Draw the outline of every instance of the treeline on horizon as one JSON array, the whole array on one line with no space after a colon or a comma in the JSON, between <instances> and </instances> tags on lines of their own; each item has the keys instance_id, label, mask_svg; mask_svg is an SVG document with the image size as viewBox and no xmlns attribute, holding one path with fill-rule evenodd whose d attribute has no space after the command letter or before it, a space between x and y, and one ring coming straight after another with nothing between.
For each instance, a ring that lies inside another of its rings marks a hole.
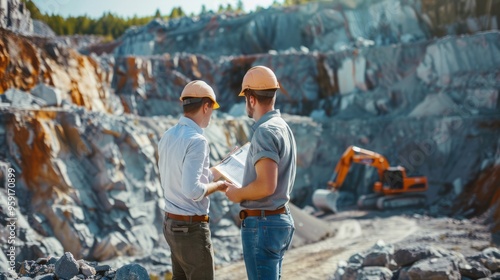
<instances>
[{"instance_id":1,"label":"treeline on horizon","mask_svg":"<svg viewBox=\"0 0 500 280\"><path fill-rule=\"evenodd\" d=\"M110 12L104 13L101 17L96 19L85 15L75 17L71 16L66 18L56 14L42 14L33 1L23 0L31 14L32 19L41 21L45 23L58 35L99 35L105 37L105 41L111 41L119 37L129 28L133 26L141 26L146 24L155 18L160 18L164 20L168 20L177 18L187 16L181 7L174 7L169 15L161 15L159 8L154 15L143 17L139 17L135 16L130 18L124 18ZM244 9L243 2L239 0L234 8L230 3L225 6L219 5L218 11L207 11L205 5L202 5L199 16L209 12L220 13L224 13L228 12L235 13L245 13ZM284 0L282 4L275 0L271 6L286 6L302 4L319 0ZM258 7L257 10L263 9L263 7ZM193 13L188 16L196 16Z\"/></svg>"}]
</instances>

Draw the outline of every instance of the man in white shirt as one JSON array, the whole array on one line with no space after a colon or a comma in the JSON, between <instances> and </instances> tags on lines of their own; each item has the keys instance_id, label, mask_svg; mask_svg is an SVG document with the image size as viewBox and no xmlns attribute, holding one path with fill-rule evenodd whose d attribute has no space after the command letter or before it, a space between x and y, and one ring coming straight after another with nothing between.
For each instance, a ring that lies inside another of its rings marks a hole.
<instances>
[{"instance_id":1,"label":"man in white shirt","mask_svg":"<svg viewBox=\"0 0 500 280\"><path fill-rule=\"evenodd\" d=\"M209 125L213 110L219 108L213 89L203 81L196 80L187 84L181 94L180 99L183 105L184 115L179 120L177 124L165 132L158 144L160 177L166 203L165 208L164 235L170 247L173 273L173 279L214 279L214 254L212 246L208 212L210 201L208 196L217 191L225 191L227 186L225 181L218 181L222 175L216 170L209 167L209 146L207 140L203 135L203 129Z\"/></svg>"}]
</instances>

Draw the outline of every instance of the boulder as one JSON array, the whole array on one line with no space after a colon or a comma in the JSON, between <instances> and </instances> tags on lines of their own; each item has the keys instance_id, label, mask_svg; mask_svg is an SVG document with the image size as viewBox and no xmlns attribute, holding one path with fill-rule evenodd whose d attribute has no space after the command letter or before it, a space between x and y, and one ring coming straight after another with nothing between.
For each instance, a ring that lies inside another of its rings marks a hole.
<instances>
[{"instance_id":1,"label":"boulder","mask_svg":"<svg viewBox=\"0 0 500 280\"><path fill-rule=\"evenodd\" d=\"M58 279L70 280L71 279L75 276L79 274L80 269L79 271L80 266L79 265L73 256L70 252L65 252L63 256L55 263L55 274Z\"/></svg>"},{"instance_id":2,"label":"boulder","mask_svg":"<svg viewBox=\"0 0 500 280\"><path fill-rule=\"evenodd\" d=\"M126 279L145 280L149 280L150 278L145 268L138 264L134 263L132 264L128 264L118 269L114 278L116 280Z\"/></svg>"},{"instance_id":3,"label":"boulder","mask_svg":"<svg viewBox=\"0 0 500 280\"><path fill-rule=\"evenodd\" d=\"M31 94L39 98L44 101L46 106L53 106L57 107L61 106L63 97L62 93L59 89L43 84L38 84L36 87L31 90Z\"/></svg>"}]
</instances>

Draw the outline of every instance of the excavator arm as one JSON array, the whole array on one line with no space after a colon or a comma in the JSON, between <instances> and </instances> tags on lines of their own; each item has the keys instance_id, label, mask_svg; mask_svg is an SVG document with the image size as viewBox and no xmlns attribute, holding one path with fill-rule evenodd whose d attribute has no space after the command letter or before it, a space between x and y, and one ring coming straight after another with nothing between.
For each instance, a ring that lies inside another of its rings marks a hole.
<instances>
[{"instance_id":1,"label":"excavator arm","mask_svg":"<svg viewBox=\"0 0 500 280\"><path fill-rule=\"evenodd\" d=\"M345 151L337 164L335 168L332 176L328 184L329 187L338 190L342 185L345 179L352 164L355 163L367 165L372 166L376 168L379 176L379 178L383 178L385 169L386 171L389 167L389 163L385 157L375 152L358 147L354 146L349 146Z\"/></svg>"}]
</instances>

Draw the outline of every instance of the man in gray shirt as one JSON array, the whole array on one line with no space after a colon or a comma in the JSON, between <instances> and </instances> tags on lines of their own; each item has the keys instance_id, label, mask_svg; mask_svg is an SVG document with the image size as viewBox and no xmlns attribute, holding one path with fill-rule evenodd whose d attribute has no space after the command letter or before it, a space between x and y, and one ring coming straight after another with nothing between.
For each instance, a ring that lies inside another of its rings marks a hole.
<instances>
[{"instance_id":1,"label":"man in gray shirt","mask_svg":"<svg viewBox=\"0 0 500 280\"><path fill-rule=\"evenodd\" d=\"M279 110L274 109L276 94L279 85L276 77L272 70L263 66L257 66L250 69L243 78L241 95L246 97L246 109L248 116L256 121L249 151L246 161L241 189L229 183L226 193L228 198L241 206L240 216L242 220L241 233L243 253L248 279L280 279L283 256L290 244L294 233L294 222L287 205L289 201L295 178L296 170L296 143L292 132L287 124L281 117Z\"/></svg>"},{"instance_id":2,"label":"man in gray shirt","mask_svg":"<svg viewBox=\"0 0 500 280\"><path fill-rule=\"evenodd\" d=\"M214 279L214 254L212 246L208 214L210 201L208 196L217 191L225 191L227 186L225 181L217 181L222 175L213 168L209 168L209 148L207 140L203 135L203 128L208 127L213 110L219 108L213 89L203 81L195 80L186 85L180 97L183 104L184 115L179 120L177 124L165 132L158 144L160 178L164 193L165 203L164 235L171 251L173 279Z\"/></svg>"}]
</instances>

